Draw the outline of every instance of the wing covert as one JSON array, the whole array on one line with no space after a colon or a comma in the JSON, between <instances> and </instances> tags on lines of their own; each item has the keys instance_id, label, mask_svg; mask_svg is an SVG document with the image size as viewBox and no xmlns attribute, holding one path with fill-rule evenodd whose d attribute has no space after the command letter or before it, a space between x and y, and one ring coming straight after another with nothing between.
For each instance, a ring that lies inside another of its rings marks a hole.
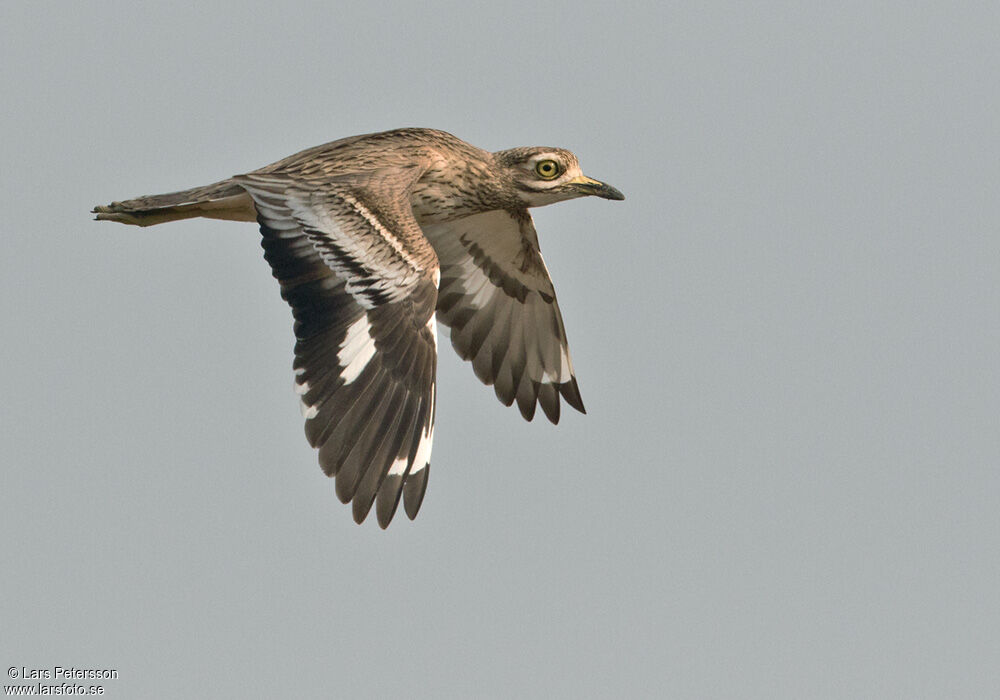
<instances>
[{"instance_id":1,"label":"wing covert","mask_svg":"<svg viewBox=\"0 0 1000 700\"><path fill-rule=\"evenodd\" d=\"M451 342L461 357L471 361L477 377L487 385L492 384L499 399L508 406L516 400L520 411L527 420L533 419L537 403L554 424L560 417L560 395L575 409L585 413L570 359L566 334L551 280L541 255L533 223L527 211L495 210L444 223L425 225L423 229L438 255L442 271L437 307L439 320L451 328Z\"/></svg>"},{"instance_id":2,"label":"wing covert","mask_svg":"<svg viewBox=\"0 0 1000 700\"><path fill-rule=\"evenodd\" d=\"M374 504L380 526L388 526L403 495L408 516L415 517L425 491L433 436L437 342L435 321L437 258L413 218L408 201L408 186L420 173L414 168L398 171L379 171L329 178L321 184L279 174L251 174L234 178L255 200L265 257L295 318L295 381L310 444L319 449L319 463L327 475L335 478L336 492L342 503L352 502L355 521L362 522Z\"/></svg>"}]
</instances>

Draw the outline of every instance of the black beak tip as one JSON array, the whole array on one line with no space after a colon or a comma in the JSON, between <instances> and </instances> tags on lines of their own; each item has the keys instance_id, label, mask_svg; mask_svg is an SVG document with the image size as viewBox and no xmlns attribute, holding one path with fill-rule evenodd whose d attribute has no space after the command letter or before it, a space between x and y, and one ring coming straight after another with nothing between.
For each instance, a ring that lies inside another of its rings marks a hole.
<instances>
[{"instance_id":1,"label":"black beak tip","mask_svg":"<svg viewBox=\"0 0 1000 700\"><path fill-rule=\"evenodd\" d=\"M578 191L582 196L595 196L610 200L621 201L625 199L624 194L616 188L606 183L589 178L581 178L582 181L574 181L569 184Z\"/></svg>"}]
</instances>

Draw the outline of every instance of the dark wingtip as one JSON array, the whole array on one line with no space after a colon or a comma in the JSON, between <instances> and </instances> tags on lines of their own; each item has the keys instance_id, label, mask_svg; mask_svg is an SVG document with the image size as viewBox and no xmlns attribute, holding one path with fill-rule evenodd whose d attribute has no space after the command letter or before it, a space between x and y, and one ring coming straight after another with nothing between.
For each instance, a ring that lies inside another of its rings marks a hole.
<instances>
[{"instance_id":1,"label":"dark wingtip","mask_svg":"<svg viewBox=\"0 0 1000 700\"><path fill-rule=\"evenodd\" d=\"M519 395L517 400L518 408L522 416L526 421L530 422L533 420L536 410L536 400L534 396L524 399Z\"/></svg>"},{"instance_id":2,"label":"dark wingtip","mask_svg":"<svg viewBox=\"0 0 1000 700\"><path fill-rule=\"evenodd\" d=\"M346 478L341 475L337 475L334 482L336 497L344 504L350 503L354 495L354 489L353 485L349 485Z\"/></svg>"},{"instance_id":3,"label":"dark wingtip","mask_svg":"<svg viewBox=\"0 0 1000 700\"><path fill-rule=\"evenodd\" d=\"M560 405L559 394L556 386L549 384L544 384L539 387L538 400L546 416L552 424L557 425L560 418Z\"/></svg>"},{"instance_id":4,"label":"dark wingtip","mask_svg":"<svg viewBox=\"0 0 1000 700\"><path fill-rule=\"evenodd\" d=\"M410 520L414 520L419 512L427 487L430 465L428 464L415 475L408 476L403 488L403 493L404 511Z\"/></svg>"},{"instance_id":5,"label":"dark wingtip","mask_svg":"<svg viewBox=\"0 0 1000 700\"><path fill-rule=\"evenodd\" d=\"M382 529L386 529L392 520L397 509L402 495L403 479L400 475L388 475L380 487L376 500L376 513L379 525Z\"/></svg>"},{"instance_id":6,"label":"dark wingtip","mask_svg":"<svg viewBox=\"0 0 1000 700\"><path fill-rule=\"evenodd\" d=\"M508 407L512 405L515 399L516 394L513 386L508 387L495 382L494 386L494 390L497 397L503 405Z\"/></svg>"},{"instance_id":7,"label":"dark wingtip","mask_svg":"<svg viewBox=\"0 0 1000 700\"><path fill-rule=\"evenodd\" d=\"M586 415L586 412L575 377L569 381L558 385L559 392L570 406L581 413Z\"/></svg>"},{"instance_id":8,"label":"dark wingtip","mask_svg":"<svg viewBox=\"0 0 1000 700\"><path fill-rule=\"evenodd\" d=\"M395 513L396 507L394 506L387 513L377 505L376 510L377 521L380 528L383 530L387 529ZM398 505L398 496L402 494L397 494L396 505Z\"/></svg>"},{"instance_id":9,"label":"dark wingtip","mask_svg":"<svg viewBox=\"0 0 1000 700\"><path fill-rule=\"evenodd\" d=\"M352 507L353 514L353 518L356 523L360 525L365 521L370 511L370 507L363 507L357 508ZM358 503L358 499L355 499L354 504Z\"/></svg>"}]
</instances>

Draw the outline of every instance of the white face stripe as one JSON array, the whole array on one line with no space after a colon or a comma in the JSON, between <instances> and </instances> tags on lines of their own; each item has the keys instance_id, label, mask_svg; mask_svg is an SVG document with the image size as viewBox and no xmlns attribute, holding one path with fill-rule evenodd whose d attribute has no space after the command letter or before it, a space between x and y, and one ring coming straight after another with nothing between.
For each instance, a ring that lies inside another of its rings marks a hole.
<instances>
[{"instance_id":1,"label":"white face stripe","mask_svg":"<svg viewBox=\"0 0 1000 700\"><path fill-rule=\"evenodd\" d=\"M366 315L362 315L359 319L349 326L337 358L342 369L341 374L345 384L350 384L357 379L374 355L376 350L374 338L370 334L370 326Z\"/></svg>"},{"instance_id":2,"label":"white face stripe","mask_svg":"<svg viewBox=\"0 0 1000 700\"><path fill-rule=\"evenodd\" d=\"M574 160L568 160L564 154L553 152L545 152L531 157L527 163L526 169L530 172L532 179L530 184L534 189L545 190L555 187L583 174L578 162ZM551 180L545 180L538 177L535 168L538 162L545 160L552 160L559 164L562 171L559 176Z\"/></svg>"},{"instance_id":3,"label":"white face stripe","mask_svg":"<svg viewBox=\"0 0 1000 700\"><path fill-rule=\"evenodd\" d=\"M566 162L564 154L553 152L544 152L535 155L530 158L528 162L532 171L537 163L544 160L553 160L558 163L562 167L566 167Z\"/></svg>"}]
</instances>

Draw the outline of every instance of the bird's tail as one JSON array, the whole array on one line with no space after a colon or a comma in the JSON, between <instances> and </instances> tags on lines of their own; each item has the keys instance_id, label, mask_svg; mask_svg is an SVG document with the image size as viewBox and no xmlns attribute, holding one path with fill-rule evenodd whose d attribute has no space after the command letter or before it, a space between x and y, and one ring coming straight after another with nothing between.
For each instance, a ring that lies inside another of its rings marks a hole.
<instances>
[{"instance_id":1,"label":"bird's tail","mask_svg":"<svg viewBox=\"0 0 1000 700\"><path fill-rule=\"evenodd\" d=\"M91 213L97 214L96 220L105 220L140 226L148 226L165 222L197 217L243 221L256 221L256 213L252 200L243 188L228 179L211 185L166 194L145 196L123 201L117 201L105 206L95 206Z\"/></svg>"}]
</instances>

